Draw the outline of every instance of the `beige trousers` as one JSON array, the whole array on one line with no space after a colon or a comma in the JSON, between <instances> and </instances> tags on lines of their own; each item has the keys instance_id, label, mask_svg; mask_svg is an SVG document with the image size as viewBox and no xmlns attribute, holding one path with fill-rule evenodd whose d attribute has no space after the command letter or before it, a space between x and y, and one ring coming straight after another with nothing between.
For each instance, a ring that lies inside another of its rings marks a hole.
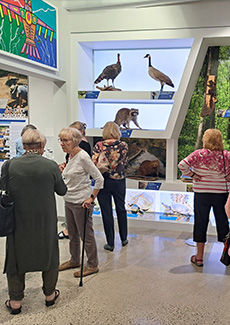
<instances>
[{"instance_id":1,"label":"beige trousers","mask_svg":"<svg viewBox=\"0 0 230 325\"><path fill-rule=\"evenodd\" d=\"M81 260L80 259L81 251L80 253L81 247L81 240L83 240L84 229L85 213L85 209L81 205L68 202L65 202L65 209L67 225L70 242L69 246L70 250L71 258L71 263L80 264ZM88 214L86 228L85 245L85 249L87 257L87 266L94 267L98 266L98 259L96 242L94 234L93 225L92 212L93 214L93 206L88 210Z\"/></svg>"}]
</instances>

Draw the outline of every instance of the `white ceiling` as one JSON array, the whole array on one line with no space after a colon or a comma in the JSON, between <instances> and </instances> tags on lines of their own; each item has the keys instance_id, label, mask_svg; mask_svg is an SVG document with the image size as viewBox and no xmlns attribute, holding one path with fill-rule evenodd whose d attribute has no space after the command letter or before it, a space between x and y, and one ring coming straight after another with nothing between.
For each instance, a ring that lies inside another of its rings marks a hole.
<instances>
[{"instance_id":1,"label":"white ceiling","mask_svg":"<svg viewBox=\"0 0 230 325\"><path fill-rule=\"evenodd\" d=\"M110 9L125 8L129 7L138 8L158 6L187 3L195 2L212 1L218 1L216 0L148 0L94 0L55 0L62 3L62 5L66 10L71 11L82 11L95 10Z\"/></svg>"}]
</instances>

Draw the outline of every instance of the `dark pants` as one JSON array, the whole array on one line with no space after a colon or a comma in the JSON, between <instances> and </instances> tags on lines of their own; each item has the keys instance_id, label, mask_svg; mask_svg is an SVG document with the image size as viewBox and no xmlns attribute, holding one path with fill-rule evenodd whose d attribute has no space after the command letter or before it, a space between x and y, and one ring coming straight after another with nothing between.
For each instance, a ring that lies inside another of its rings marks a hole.
<instances>
[{"instance_id":1,"label":"dark pants","mask_svg":"<svg viewBox=\"0 0 230 325\"><path fill-rule=\"evenodd\" d=\"M194 214L195 218L194 227L193 238L195 242L199 242L204 243L206 242L206 235L209 219L209 214L212 206L216 222L218 241L224 242L226 236L229 231L229 224L227 216L224 207L227 201L228 193L216 194L218 193L194 193Z\"/></svg>"},{"instance_id":2,"label":"dark pants","mask_svg":"<svg viewBox=\"0 0 230 325\"><path fill-rule=\"evenodd\" d=\"M114 246L114 223L112 207L112 197L113 197L115 205L117 216L119 231L121 241L127 240L127 215L125 207L125 202L126 186L125 179L117 180L113 179L109 178L105 178L104 184L104 188L99 191L98 196L98 200L101 210L104 228L105 233L107 242L110 246Z\"/></svg>"},{"instance_id":3,"label":"dark pants","mask_svg":"<svg viewBox=\"0 0 230 325\"><path fill-rule=\"evenodd\" d=\"M8 288L8 289L10 300L20 301L24 298L25 280L25 274L17 274L13 275L7 274ZM59 273L58 268L55 269L42 272L43 286L42 288L44 295L48 296L54 293Z\"/></svg>"}]
</instances>

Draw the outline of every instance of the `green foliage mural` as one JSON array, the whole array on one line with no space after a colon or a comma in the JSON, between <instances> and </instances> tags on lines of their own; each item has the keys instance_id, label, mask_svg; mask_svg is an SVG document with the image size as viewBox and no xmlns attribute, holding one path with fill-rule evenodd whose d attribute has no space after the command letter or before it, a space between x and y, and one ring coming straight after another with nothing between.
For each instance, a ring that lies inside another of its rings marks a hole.
<instances>
[{"instance_id":1,"label":"green foliage mural","mask_svg":"<svg viewBox=\"0 0 230 325\"><path fill-rule=\"evenodd\" d=\"M230 145L230 119L223 117L217 117L217 110L226 110L230 108L230 47L223 47L218 47L218 51L214 62L210 60L210 53L213 48L209 48L206 56L192 96L185 120L180 135L178 142L178 162L195 150L202 147L202 137L205 130L209 128L218 128L222 133L225 149L229 151ZM215 63L217 68L216 91L217 102L215 104L215 108L213 113L207 116L202 117L202 108L204 104L205 92L207 80L210 70ZM181 172L178 172L178 176L180 176ZM199 130L201 131L199 135Z\"/></svg>"}]
</instances>

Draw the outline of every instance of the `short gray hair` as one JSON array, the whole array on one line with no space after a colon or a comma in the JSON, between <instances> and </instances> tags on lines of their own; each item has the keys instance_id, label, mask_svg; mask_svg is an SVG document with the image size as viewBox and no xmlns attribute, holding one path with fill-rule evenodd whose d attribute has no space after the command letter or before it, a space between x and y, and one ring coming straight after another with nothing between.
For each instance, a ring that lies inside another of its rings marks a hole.
<instances>
[{"instance_id":1,"label":"short gray hair","mask_svg":"<svg viewBox=\"0 0 230 325\"><path fill-rule=\"evenodd\" d=\"M26 149L38 149L46 145L46 139L45 137L41 132L36 129L27 129L22 136L22 142L25 150Z\"/></svg>"},{"instance_id":2,"label":"short gray hair","mask_svg":"<svg viewBox=\"0 0 230 325\"><path fill-rule=\"evenodd\" d=\"M81 143L82 136L80 131L75 128L69 127L67 128L63 128L58 135L58 136L60 139L66 137L66 136L70 138L70 140L72 140L74 144L79 145L80 141Z\"/></svg>"}]
</instances>

